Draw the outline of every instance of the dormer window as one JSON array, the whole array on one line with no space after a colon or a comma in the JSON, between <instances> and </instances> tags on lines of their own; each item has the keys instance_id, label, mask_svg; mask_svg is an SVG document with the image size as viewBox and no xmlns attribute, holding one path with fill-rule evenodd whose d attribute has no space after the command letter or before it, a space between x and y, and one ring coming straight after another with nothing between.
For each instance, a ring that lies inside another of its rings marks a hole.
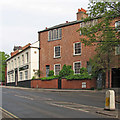
<instances>
[{"instance_id":1,"label":"dormer window","mask_svg":"<svg viewBox=\"0 0 120 120\"><path fill-rule=\"evenodd\" d=\"M62 38L62 29L60 27L59 29L55 29L48 31L48 41L58 40Z\"/></svg>"}]
</instances>

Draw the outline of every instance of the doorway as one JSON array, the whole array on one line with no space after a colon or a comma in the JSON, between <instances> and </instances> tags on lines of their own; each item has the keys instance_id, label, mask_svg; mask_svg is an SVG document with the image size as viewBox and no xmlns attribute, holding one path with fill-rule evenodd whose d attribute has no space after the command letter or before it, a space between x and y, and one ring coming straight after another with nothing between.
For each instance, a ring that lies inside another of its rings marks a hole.
<instances>
[{"instance_id":1,"label":"doorway","mask_svg":"<svg viewBox=\"0 0 120 120\"><path fill-rule=\"evenodd\" d=\"M120 86L120 68L112 68L112 88L119 88Z\"/></svg>"}]
</instances>

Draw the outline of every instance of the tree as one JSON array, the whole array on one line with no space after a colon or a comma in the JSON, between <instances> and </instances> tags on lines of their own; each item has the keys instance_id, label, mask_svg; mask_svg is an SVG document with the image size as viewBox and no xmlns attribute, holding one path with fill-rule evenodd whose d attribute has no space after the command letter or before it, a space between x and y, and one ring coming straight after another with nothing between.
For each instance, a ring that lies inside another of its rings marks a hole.
<instances>
[{"instance_id":1,"label":"tree","mask_svg":"<svg viewBox=\"0 0 120 120\"><path fill-rule=\"evenodd\" d=\"M115 49L115 46L118 46L120 43L120 33L117 28L111 26L112 21L117 17L120 17L120 2L104 2L106 1L98 2L94 2L94 0L92 0L89 5L88 10L88 18L84 19L84 22L87 23L88 21L92 21L92 20L96 19L99 21L98 24L92 25L90 25L86 27L80 28L78 31L80 30L82 34L82 35L87 36L87 40L86 37L81 38L81 42L88 46L89 45L96 45L96 55L90 61L92 64L93 72L96 76L99 72L105 73L107 69L108 73L108 87L110 87L110 72L111 66L109 65L113 62L111 58L113 57L113 53Z\"/></svg>"},{"instance_id":2,"label":"tree","mask_svg":"<svg viewBox=\"0 0 120 120\"><path fill-rule=\"evenodd\" d=\"M6 63L6 59L10 56L4 52L1 52L0 50L0 81L4 82L5 80L5 71Z\"/></svg>"}]
</instances>

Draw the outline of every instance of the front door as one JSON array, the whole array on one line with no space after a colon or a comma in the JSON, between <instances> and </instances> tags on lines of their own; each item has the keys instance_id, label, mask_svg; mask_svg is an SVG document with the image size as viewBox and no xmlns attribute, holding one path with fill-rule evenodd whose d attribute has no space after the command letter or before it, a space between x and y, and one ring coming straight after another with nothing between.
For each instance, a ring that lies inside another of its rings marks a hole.
<instances>
[{"instance_id":1,"label":"front door","mask_svg":"<svg viewBox=\"0 0 120 120\"><path fill-rule=\"evenodd\" d=\"M120 68L113 68L112 71L112 88L119 88L120 86Z\"/></svg>"},{"instance_id":2,"label":"front door","mask_svg":"<svg viewBox=\"0 0 120 120\"><path fill-rule=\"evenodd\" d=\"M15 86L17 86L18 80L18 71L19 70L15 69Z\"/></svg>"},{"instance_id":3,"label":"front door","mask_svg":"<svg viewBox=\"0 0 120 120\"><path fill-rule=\"evenodd\" d=\"M50 66L48 65L46 65L46 76L47 78L50 70Z\"/></svg>"}]
</instances>

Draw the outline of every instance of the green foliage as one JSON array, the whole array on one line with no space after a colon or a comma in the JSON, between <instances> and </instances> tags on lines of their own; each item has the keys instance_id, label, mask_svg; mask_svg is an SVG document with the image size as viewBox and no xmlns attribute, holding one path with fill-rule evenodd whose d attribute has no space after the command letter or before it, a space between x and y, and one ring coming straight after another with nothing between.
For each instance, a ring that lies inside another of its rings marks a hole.
<instances>
[{"instance_id":1,"label":"green foliage","mask_svg":"<svg viewBox=\"0 0 120 120\"><path fill-rule=\"evenodd\" d=\"M5 73L6 61L8 57L9 59L9 55L4 52L1 52L0 50L0 81L4 82L5 80Z\"/></svg>"},{"instance_id":2,"label":"green foliage","mask_svg":"<svg viewBox=\"0 0 120 120\"><path fill-rule=\"evenodd\" d=\"M83 67L81 68L80 69L80 74L87 73L88 73L87 68Z\"/></svg>"},{"instance_id":3,"label":"green foliage","mask_svg":"<svg viewBox=\"0 0 120 120\"><path fill-rule=\"evenodd\" d=\"M49 72L48 76L54 76L54 71L52 70L50 71Z\"/></svg>"},{"instance_id":4,"label":"green foliage","mask_svg":"<svg viewBox=\"0 0 120 120\"><path fill-rule=\"evenodd\" d=\"M41 78L41 80L51 80L57 78L56 76L51 76L47 77Z\"/></svg>"},{"instance_id":5,"label":"green foliage","mask_svg":"<svg viewBox=\"0 0 120 120\"><path fill-rule=\"evenodd\" d=\"M99 2L94 2L94 0L90 2L88 9L88 18L84 19L84 22L87 22L92 20L93 19L98 19L98 24L91 26L84 27L79 29L78 31L81 30L83 37L80 39L82 43L83 43L88 46L91 45L96 45L96 54L92 59L91 57L90 62L92 66L92 72L94 76L98 76L96 75L100 72L104 73L107 70L105 69L110 70L111 68L111 66L113 62L111 58L113 58L114 53L115 49L115 46L118 46L120 43L120 34L115 27L111 27L110 23L111 24L115 17L120 17L120 2L103 2L105 1ZM86 39L87 36L88 39ZM85 35L86 37L84 37Z\"/></svg>"},{"instance_id":6,"label":"green foliage","mask_svg":"<svg viewBox=\"0 0 120 120\"><path fill-rule=\"evenodd\" d=\"M69 65L66 66L65 64L62 69L59 73L59 77L61 78L67 76L75 74L74 73L74 71L73 71L71 66Z\"/></svg>"},{"instance_id":7,"label":"green foliage","mask_svg":"<svg viewBox=\"0 0 120 120\"><path fill-rule=\"evenodd\" d=\"M65 77L67 80L78 80L82 79L80 80L85 79L92 79L92 76L88 74L87 68L82 67L80 70L80 74L75 74L77 75L71 74Z\"/></svg>"},{"instance_id":8,"label":"green foliage","mask_svg":"<svg viewBox=\"0 0 120 120\"><path fill-rule=\"evenodd\" d=\"M68 80L79 80L88 79L92 79L92 76L87 73L83 73L81 74L71 75L64 77Z\"/></svg>"},{"instance_id":9,"label":"green foliage","mask_svg":"<svg viewBox=\"0 0 120 120\"><path fill-rule=\"evenodd\" d=\"M34 75L32 78L33 80L37 78L35 77Z\"/></svg>"},{"instance_id":10,"label":"green foliage","mask_svg":"<svg viewBox=\"0 0 120 120\"><path fill-rule=\"evenodd\" d=\"M36 74L39 78L40 76L41 72L42 71L38 70L35 72L35 76Z\"/></svg>"}]
</instances>

